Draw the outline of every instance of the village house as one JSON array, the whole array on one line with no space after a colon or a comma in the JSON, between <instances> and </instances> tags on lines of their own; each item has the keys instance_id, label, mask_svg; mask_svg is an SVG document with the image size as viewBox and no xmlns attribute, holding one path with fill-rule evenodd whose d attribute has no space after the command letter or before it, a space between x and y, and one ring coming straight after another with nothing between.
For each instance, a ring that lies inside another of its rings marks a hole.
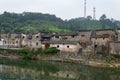
<instances>
[{"instance_id":1,"label":"village house","mask_svg":"<svg viewBox=\"0 0 120 80\"><path fill-rule=\"evenodd\" d=\"M8 38L6 38L7 34L0 34L0 47L5 47L6 45L6 41L4 40Z\"/></svg>"},{"instance_id":2,"label":"village house","mask_svg":"<svg viewBox=\"0 0 120 80\"><path fill-rule=\"evenodd\" d=\"M90 39L91 39L93 50L94 53L99 52L108 52L108 42L111 41L115 41L116 39L116 32L113 30L95 30L97 31L92 31Z\"/></svg>"},{"instance_id":3,"label":"village house","mask_svg":"<svg viewBox=\"0 0 120 80\"><path fill-rule=\"evenodd\" d=\"M77 35L79 35L75 32L70 32L72 33L68 32L70 33L56 33L52 35L52 40L76 40L77 39Z\"/></svg>"},{"instance_id":4,"label":"village house","mask_svg":"<svg viewBox=\"0 0 120 80\"><path fill-rule=\"evenodd\" d=\"M109 44L109 53L112 54L120 54L120 30L116 30L117 36L115 41L110 41Z\"/></svg>"},{"instance_id":5,"label":"village house","mask_svg":"<svg viewBox=\"0 0 120 80\"><path fill-rule=\"evenodd\" d=\"M116 38L118 42L119 40L120 42L120 30L116 30L117 36Z\"/></svg>"},{"instance_id":6,"label":"village house","mask_svg":"<svg viewBox=\"0 0 120 80\"><path fill-rule=\"evenodd\" d=\"M22 47L33 48L41 48L41 43L40 38L41 40L41 34L39 33L35 33L23 34L22 32L21 37L22 35L21 40L22 40L21 43Z\"/></svg>"},{"instance_id":7,"label":"village house","mask_svg":"<svg viewBox=\"0 0 120 80\"><path fill-rule=\"evenodd\" d=\"M4 39L0 37L0 46L1 48L4 44Z\"/></svg>"},{"instance_id":8,"label":"village house","mask_svg":"<svg viewBox=\"0 0 120 80\"><path fill-rule=\"evenodd\" d=\"M78 38L80 42L85 43L89 43L90 41L91 31L89 30L81 30L77 31L78 35L77 36L77 40Z\"/></svg>"},{"instance_id":9,"label":"village house","mask_svg":"<svg viewBox=\"0 0 120 80\"><path fill-rule=\"evenodd\" d=\"M1 38L3 41L3 45L2 46L9 48L17 48L21 46L20 43L21 45L21 34L19 33L9 33L7 34L1 34Z\"/></svg>"},{"instance_id":10,"label":"village house","mask_svg":"<svg viewBox=\"0 0 120 80\"><path fill-rule=\"evenodd\" d=\"M57 41L49 41L41 43L44 44L43 48L45 48L49 46L50 47L55 47L61 51L66 52L78 52L80 48L81 48L80 43L79 41L72 41L68 40L70 41L64 40L60 40L62 41L55 40Z\"/></svg>"},{"instance_id":11,"label":"village house","mask_svg":"<svg viewBox=\"0 0 120 80\"><path fill-rule=\"evenodd\" d=\"M91 49L92 51L90 36L91 38L91 31L89 30L81 30L77 31L78 36L77 34L77 40L79 40L81 44L82 49L81 47L80 52L81 53L91 53Z\"/></svg>"},{"instance_id":12,"label":"village house","mask_svg":"<svg viewBox=\"0 0 120 80\"><path fill-rule=\"evenodd\" d=\"M41 34L41 39L39 40L44 41L50 41L52 37L52 33L48 33L44 32L42 33Z\"/></svg>"},{"instance_id":13,"label":"village house","mask_svg":"<svg viewBox=\"0 0 120 80\"><path fill-rule=\"evenodd\" d=\"M119 29L118 31L107 29L109 30L93 30L95 31L87 30L80 30L76 32L62 33L48 33L44 32L38 33L31 33L27 34L21 33L15 33L1 34L0 37L0 46L8 48L21 48L19 47L26 48L33 48L37 49L38 48L42 48L44 49L48 47L55 47L61 51L67 52L71 52L86 53L92 53L103 52L118 53L116 52L117 50L119 54L119 50L116 48L115 47L119 46L120 37L120 33Z\"/></svg>"}]
</instances>

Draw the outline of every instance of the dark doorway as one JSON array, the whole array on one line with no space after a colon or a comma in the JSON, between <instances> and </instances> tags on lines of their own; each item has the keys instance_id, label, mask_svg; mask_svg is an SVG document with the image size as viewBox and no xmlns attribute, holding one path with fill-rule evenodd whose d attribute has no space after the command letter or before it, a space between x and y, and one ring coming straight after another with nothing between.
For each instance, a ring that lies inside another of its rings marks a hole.
<instances>
[{"instance_id":1,"label":"dark doorway","mask_svg":"<svg viewBox=\"0 0 120 80\"><path fill-rule=\"evenodd\" d=\"M50 44L46 43L45 45L45 49L46 48L50 47Z\"/></svg>"}]
</instances>

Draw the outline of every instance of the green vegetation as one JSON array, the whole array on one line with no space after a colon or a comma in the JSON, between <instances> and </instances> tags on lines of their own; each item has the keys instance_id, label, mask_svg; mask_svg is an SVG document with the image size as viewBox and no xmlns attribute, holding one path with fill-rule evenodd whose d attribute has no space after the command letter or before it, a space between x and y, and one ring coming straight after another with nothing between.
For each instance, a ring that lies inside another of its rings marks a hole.
<instances>
[{"instance_id":1,"label":"green vegetation","mask_svg":"<svg viewBox=\"0 0 120 80\"><path fill-rule=\"evenodd\" d=\"M15 55L19 52L17 50L13 49L8 49L0 48L0 54L5 55L9 55L10 54Z\"/></svg>"},{"instance_id":2,"label":"green vegetation","mask_svg":"<svg viewBox=\"0 0 120 80\"><path fill-rule=\"evenodd\" d=\"M60 51L56 48L54 47L50 47L45 49L44 50L40 48L41 49L30 49L26 48L14 49L6 49L0 48L0 54L7 56L10 55L17 55L23 57L23 59L38 59L36 58L38 54L39 55L43 53L46 54L52 54L53 55L57 53L58 52Z\"/></svg>"},{"instance_id":3,"label":"green vegetation","mask_svg":"<svg viewBox=\"0 0 120 80\"><path fill-rule=\"evenodd\" d=\"M46 48L44 51L45 54L55 54L60 51L56 48L54 47L48 47L50 48Z\"/></svg>"},{"instance_id":4,"label":"green vegetation","mask_svg":"<svg viewBox=\"0 0 120 80\"><path fill-rule=\"evenodd\" d=\"M20 14L14 13L4 12L4 13L0 15L0 31L1 33L16 32L23 32L27 33L32 32L39 32L43 31L48 32L67 32L79 30L87 30L104 29L113 29L120 28L120 22L116 20L107 18L105 14L101 16L99 20L93 20L91 16L89 16L86 18L78 18L67 20L63 20L59 18L54 15L38 13L24 12Z\"/></svg>"},{"instance_id":5,"label":"green vegetation","mask_svg":"<svg viewBox=\"0 0 120 80\"><path fill-rule=\"evenodd\" d=\"M116 59L120 59L120 54L111 54L112 57Z\"/></svg>"}]
</instances>

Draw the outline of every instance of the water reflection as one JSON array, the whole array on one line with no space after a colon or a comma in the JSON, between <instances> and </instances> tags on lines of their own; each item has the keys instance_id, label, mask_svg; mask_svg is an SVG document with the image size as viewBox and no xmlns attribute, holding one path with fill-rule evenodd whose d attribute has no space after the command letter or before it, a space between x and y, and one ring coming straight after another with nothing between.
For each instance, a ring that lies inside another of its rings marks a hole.
<instances>
[{"instance_id":1,"label":"water reflection","mask_svg":"<svg viewBox=\"0 0 120 80\"><path fill-rule=\"evenodd\" d=\"M120 80L120 70L118 69L109 69L95 68L87 66L85 66L78 64L65 63L51 62L35 61L22 61L24 60L18 61L2 60L0 60L0 80Z\"/></svg>"}]
</instances>

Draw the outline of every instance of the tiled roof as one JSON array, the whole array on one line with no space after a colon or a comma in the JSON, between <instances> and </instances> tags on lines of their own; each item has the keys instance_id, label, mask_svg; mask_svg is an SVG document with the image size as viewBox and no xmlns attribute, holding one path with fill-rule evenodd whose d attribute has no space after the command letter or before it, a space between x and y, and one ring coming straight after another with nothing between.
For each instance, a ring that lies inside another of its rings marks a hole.
<instances>
[{"instance_id":1,"label":"tiled roof","mask_svg":"<svg viewBox=\"0 0 120 80\"><path fill-rule=\"evenodd\" d=\"M79 41L71 41L65 40L61 40L59 41L45 41L41 43L45 44L47 43L50 44L76 44L81 42Z\"/></svg>"},{"instance_id":2,"label":"tiled roof","mask_svg":"<svg viewBox=\"0 0 120 80\"><path fill-rule=\"evenodd\" d=\"M32 39L32 35L33 36L31 33L27 35L29 36L26 38L31 39Z\"/></svg>"},{"instance_id":3,"label":"tiled roof","mask_svg":"<svg viewBox=\"0 0 120 80\"><path fill-rule=\"evenodd\" d=\"M57 33L52 35L55 36L74 36L78 34L75 32L71 33L73 32L69 33Z\"/></svg>"},{"instance_id":4,"label":"tiled roof","mask_svg":"<svg viewBox=\"0 0 120 80\"><path fill-rule=\"evenodd\" d=\"M111 35L107 34L103 34L97 35L95 29L93 32L92 30L91 37L92 38L107 38Z\"/></svg>"}]
</instances>

